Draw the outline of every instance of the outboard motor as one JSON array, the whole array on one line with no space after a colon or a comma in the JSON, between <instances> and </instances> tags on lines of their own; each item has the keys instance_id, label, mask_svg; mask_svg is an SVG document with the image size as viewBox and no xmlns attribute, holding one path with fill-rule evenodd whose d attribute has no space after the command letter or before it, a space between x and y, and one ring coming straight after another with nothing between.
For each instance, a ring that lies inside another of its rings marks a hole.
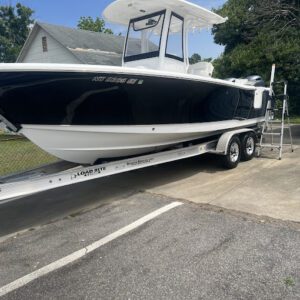
<instances>
[{"instance_id":1,"label":"outboard motor","mask_svg":"<svg viewBox=\"0 0 300 300\"><path fill-rule=\"evenodd\" d=\"M253 75L251 76L250 76L246 78L248 81L247 85L250 85L258 87L265 87L265 83L261 76L257 75Z\"/></svg>"},{"instance_id":2,"label":"outboard motor","mask_svg":"<svg viewBox=\"0 0 300 300\"><path fill-rule=\"evenodd\" d=\"M254 86L259 87L265 87L265 83L262 78L261 76L255 75L251 75L253 76L249 76L246 78L226 78L225 80L236 83L241 84Z\"/></svg>"}]
</instances>

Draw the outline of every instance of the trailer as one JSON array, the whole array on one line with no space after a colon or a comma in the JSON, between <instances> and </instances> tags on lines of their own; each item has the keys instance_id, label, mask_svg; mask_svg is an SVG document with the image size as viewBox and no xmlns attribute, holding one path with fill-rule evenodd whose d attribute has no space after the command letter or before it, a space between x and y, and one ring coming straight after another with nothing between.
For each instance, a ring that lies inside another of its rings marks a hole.
<instances>
[{"instance_id":1,"label":"trailer","mask_svg":"<svg viewBox=\"0 0 300 300\"><path fill-rule=\"evenodd\" d=\"M191 142L178 145L175 148L155 153L114 161L102 163L91 166L80 166L62 171L58 173L38 176L19 177L12 181L0 183L0 204L11 201L17 198L26 196L66 186L117 174L157 165L210 153L221 155L224 166L229 169L236 168L241 160L245 161L250 160L255 156L255 151L259 129L244 128L226 132L214 139L199 143Z\"/></svg>"}]
</instances>

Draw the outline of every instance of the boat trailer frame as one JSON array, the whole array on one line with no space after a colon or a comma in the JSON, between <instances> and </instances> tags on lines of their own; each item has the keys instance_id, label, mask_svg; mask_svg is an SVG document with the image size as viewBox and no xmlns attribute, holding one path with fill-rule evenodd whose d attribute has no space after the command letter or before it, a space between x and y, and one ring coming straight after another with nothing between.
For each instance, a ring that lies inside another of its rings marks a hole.
<instances>
[{"instance_id":1,"label":"boat trailer frame","mask_svg":"<svg viewBox=\"0 0 300 300\"><path fill-rule=\"evenodd\" d=\"M226 155L228 151L228 145L233 136L256 131L247 128L235 130L223 133L219 138L198 144L190 144L186 146L177 147L176 149L163 151L151 154L99 164L92 166L80 166L57 173L49 175L32 176L22 180L0 184L0 204L11 201L17 198L26 196L74 184L122 173L157 165L192 157L198 156L207 153L212 153L220 155Z\"/></svg>"}]
</instances>

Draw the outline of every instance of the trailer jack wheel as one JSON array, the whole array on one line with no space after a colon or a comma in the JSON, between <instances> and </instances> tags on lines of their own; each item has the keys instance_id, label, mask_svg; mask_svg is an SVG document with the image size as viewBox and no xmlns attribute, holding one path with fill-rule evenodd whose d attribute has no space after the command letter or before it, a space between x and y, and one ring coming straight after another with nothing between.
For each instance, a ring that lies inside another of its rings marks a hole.
<instances>
[{"instance_id":1,"label":"trailer jack wheel","mask_svg":"<svg viewBox=\"0 0 300 300\"><path fill-rule=\"evenodd\" d=\"M233 169L237 167L240 161L241 157L241 143L238 137L236 136L234 136L230 141L227 148L227 154L223 156L223 164L225 168L229 169Z\"/></svg>"}]
</instances>

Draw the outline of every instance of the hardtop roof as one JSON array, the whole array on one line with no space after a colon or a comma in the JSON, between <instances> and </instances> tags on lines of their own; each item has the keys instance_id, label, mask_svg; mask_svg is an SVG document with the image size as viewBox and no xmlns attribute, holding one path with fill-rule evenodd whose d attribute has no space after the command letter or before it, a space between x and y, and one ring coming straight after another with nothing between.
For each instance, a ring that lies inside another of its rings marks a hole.
<instances>
[{"instance_id":1,"label":"hardtop roof","mask_svg":"<svg viewBox=\"0 0 300 300\"><path fill-rule=\"evenodd\" d=\"M166 9L169 9L185 18L188 22L190 29L208 27L217 24L224 23L227 19L220 16L211 11L210 11L195 4L184 0L116 0L105 9L103 13L104 18L111 22L123 25L127 25L131 19L138 18L159 11Z\"/></svg>"}]
</instances>

